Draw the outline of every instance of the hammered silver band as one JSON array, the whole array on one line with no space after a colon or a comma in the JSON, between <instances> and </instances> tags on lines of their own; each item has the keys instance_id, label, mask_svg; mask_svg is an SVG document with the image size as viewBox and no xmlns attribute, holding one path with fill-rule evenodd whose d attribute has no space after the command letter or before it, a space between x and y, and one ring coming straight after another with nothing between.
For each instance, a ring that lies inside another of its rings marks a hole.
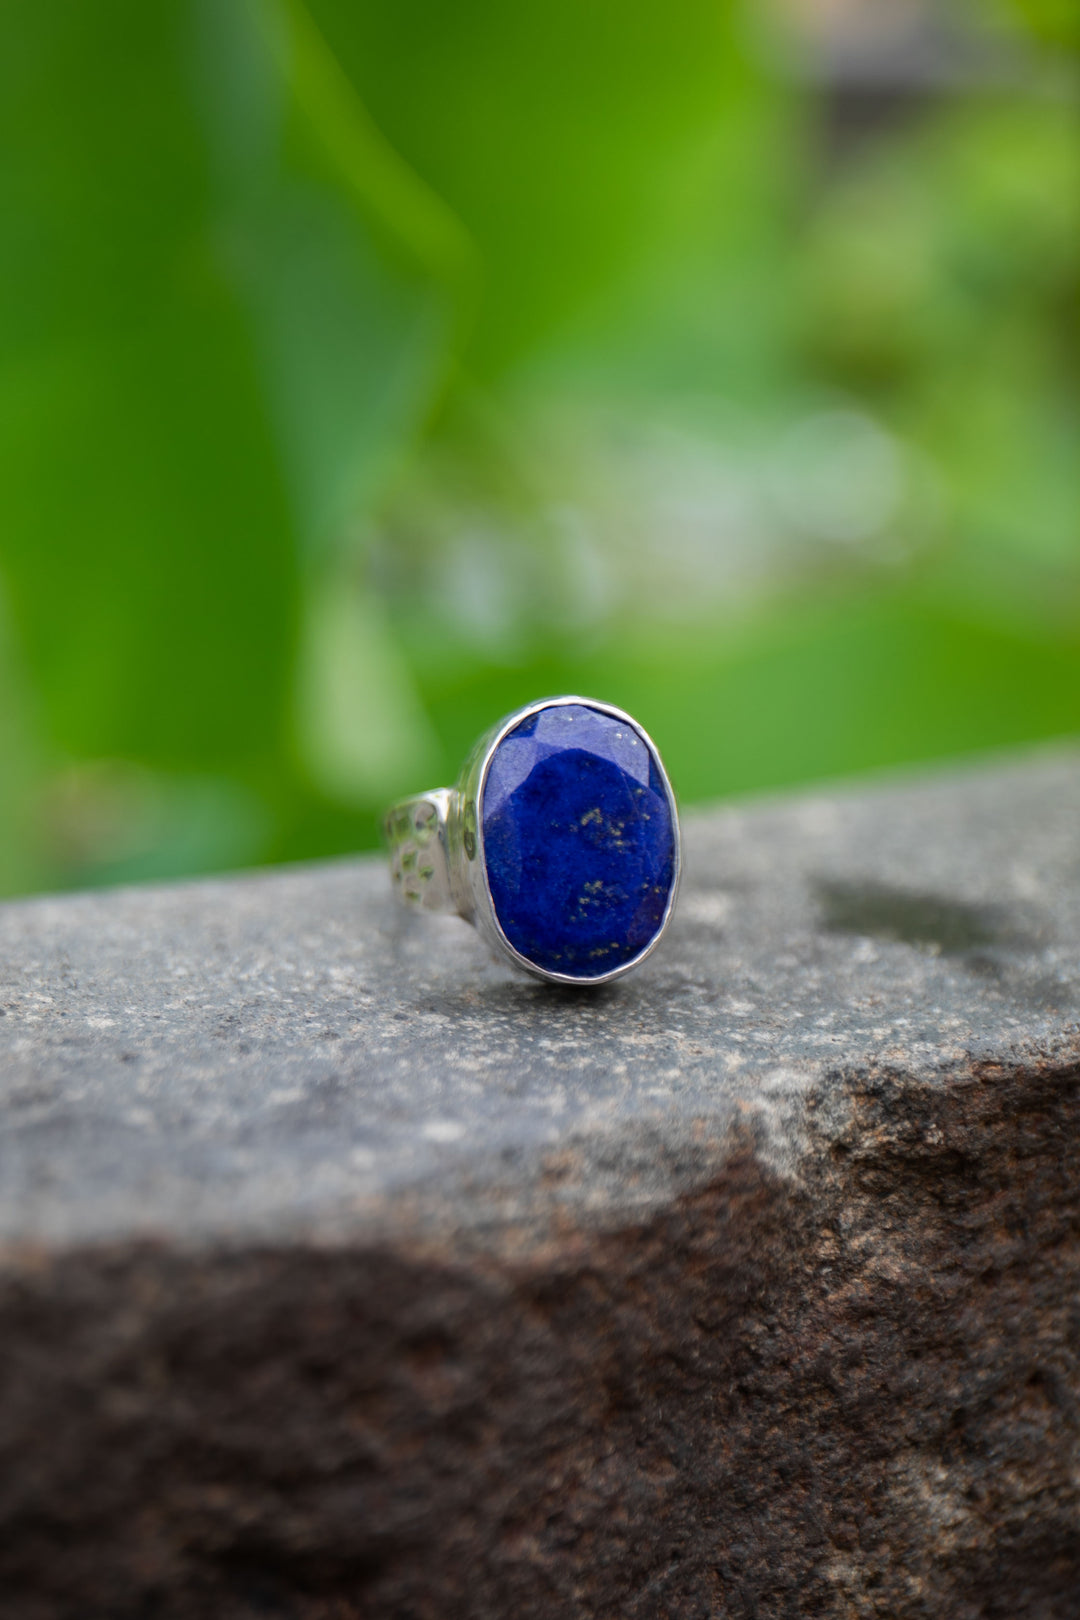
<instances>
[{"instance_id":1,"label":"hammered silver band","mask_svg":"<svg viewBox=\"0 0 1080 1620\"><path fill-rule=\"evenodd\" d=\"M438 912L457 912L459 908L451 885L448 822L455 789L441 788L403 800L392 806L385 816L384 829L389 850L391 875L396 895L406 906Z\"/></svg>"}]
</instances>

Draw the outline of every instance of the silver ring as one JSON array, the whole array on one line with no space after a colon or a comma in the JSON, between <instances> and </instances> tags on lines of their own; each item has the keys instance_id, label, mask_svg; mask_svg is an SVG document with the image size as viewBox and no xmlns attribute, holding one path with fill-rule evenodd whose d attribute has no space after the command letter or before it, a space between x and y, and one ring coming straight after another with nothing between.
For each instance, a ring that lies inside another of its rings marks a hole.
<instances>
[{"instance_id":1,"label":"silver ring","mask_svg":"<svg viewBox=\"0 0 1080 1620\"><path fill-rule=\"evenodd\" d=\"M507 716L482 737L466 761L455 787L436 789L399 802L388 811L384 823L395 891L409 908L455 913L473 924L499 957L542 979L559 984L600 985L618 978L640 964L656 948L673 913L681 870L681 838L676 800L655 744L631 716L611 705L572 695L532 703Z\"/></svg>"}]
</instances>

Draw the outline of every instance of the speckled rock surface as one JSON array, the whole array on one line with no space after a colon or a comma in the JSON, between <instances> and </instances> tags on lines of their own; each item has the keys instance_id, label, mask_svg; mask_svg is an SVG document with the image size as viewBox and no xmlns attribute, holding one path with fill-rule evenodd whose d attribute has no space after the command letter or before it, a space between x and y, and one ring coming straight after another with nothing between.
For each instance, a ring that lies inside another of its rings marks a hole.
<instances>
[{"instance_id":1,"label":"speckled rock surface","mask_svg":"<svg viewBox=\"0 0 1080 1620\"><path fill-rule=\"evenodd\" d=\"M397 914L381 866L367 861L167 889L45 900L0 909L0 1609L14 1620L420 1617L1029 1616L1080 1616L1080 750L1058 749L963 771L688 817L685 886L668 939L635 976L601 991L559 991L510 975L457 920Z\"/></svg>"}]
</instances>

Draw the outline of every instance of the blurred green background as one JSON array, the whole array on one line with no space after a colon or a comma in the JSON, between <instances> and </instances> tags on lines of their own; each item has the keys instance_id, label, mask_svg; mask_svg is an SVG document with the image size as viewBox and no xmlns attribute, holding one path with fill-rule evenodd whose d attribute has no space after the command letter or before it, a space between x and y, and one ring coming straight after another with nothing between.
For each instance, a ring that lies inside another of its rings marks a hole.
<instances>
[{"instance_id":1,"label":"blurred green background","mask_svg":"<svg viewBox=\"0 0 1080 1620\"><path fill-rule=\"evenodd\" d=\"M627 0L155 0L4 0L0 8L0 892L168 876L371 846L387 799L450 779L477 732L520 701L577 690L629 707L655 735L684 802L1080 731L1080 153L1076 90L1080 11L1071 0L773 0L773 4Z\"/></svg>"}]
</instances>

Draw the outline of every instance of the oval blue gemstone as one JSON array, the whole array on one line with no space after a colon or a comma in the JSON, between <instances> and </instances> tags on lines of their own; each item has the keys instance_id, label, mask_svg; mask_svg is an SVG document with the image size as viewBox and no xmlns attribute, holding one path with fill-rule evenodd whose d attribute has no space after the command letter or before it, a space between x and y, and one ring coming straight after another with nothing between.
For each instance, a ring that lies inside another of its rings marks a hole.
<instances>
[{"instance_id":1,"label":"oval blue gemstone","mask_svg":"<svg viewBox=\"0 0 1080 1620\"><path fill-rule=\"evenodd\" d=\"M677 835L659 763L641 735L624 721L582 704L552 705L524 719L502 739L489 765L480 808L487 876L496 915L505 936L521 956L542 969L584 979L602 975L640 956L662 927L675 876Z\"/></svg>"}]
</instances>

